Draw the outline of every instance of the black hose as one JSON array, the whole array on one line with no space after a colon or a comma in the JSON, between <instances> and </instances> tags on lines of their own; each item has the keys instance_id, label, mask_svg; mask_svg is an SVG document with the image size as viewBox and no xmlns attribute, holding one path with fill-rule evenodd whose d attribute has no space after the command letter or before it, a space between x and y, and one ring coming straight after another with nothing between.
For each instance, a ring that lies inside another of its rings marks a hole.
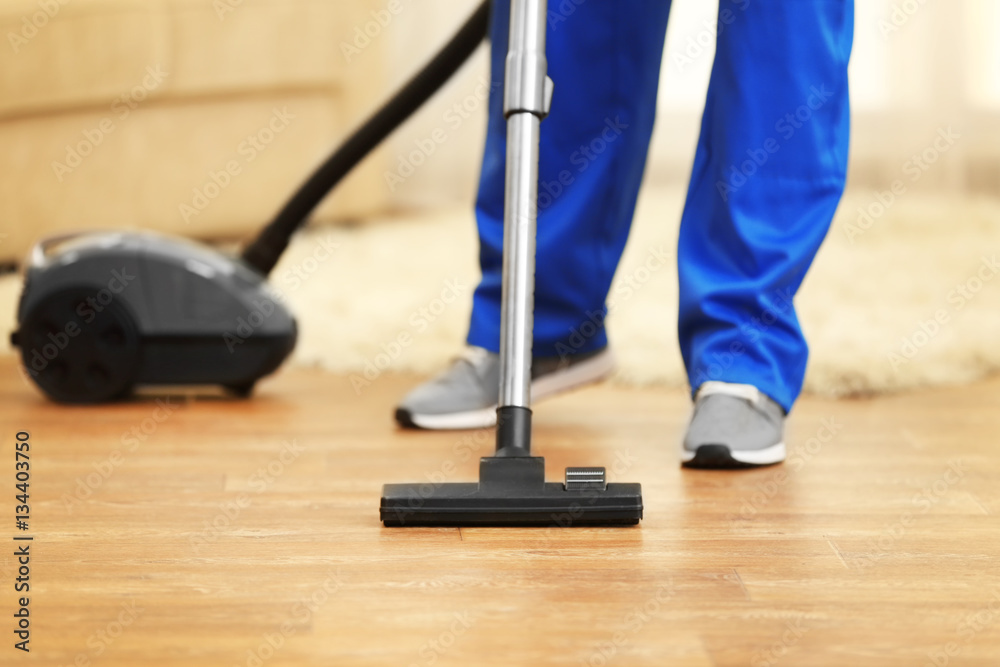
<instances>
[{"instance_id":1,"label":"black hose","mask_svg":"<svg viewBox=\"0 0 1000 667\"><path fill-rule=\"evenodd\" d=\"M242 260L265 276L269 274L288 245L291 237L304 223L315 208L324 198L363 158L425 103L434 93L438 91L473 53L488 33L490 0L484 0L462 27L437 55L326 160L290 199L273 220L243 252Z\"/></svg>"}]
</instances>

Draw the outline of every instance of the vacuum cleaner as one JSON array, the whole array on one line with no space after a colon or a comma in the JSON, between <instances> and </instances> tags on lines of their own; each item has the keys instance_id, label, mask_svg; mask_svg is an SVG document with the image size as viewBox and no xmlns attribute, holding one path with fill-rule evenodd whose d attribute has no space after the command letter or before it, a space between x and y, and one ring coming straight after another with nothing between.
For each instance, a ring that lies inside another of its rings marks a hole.
<instances>
[{"instance_id":1,"label":"vacuum cleaner","mask_svg":"<svg viewBox=\"0 0 1000 667\"><path fill-rule=\"evenodd\" d=\"M533 334L533 305L540 124L550 107L553 85L547 74L545 51L546 5L544 0L512 0L509 45L505 69L504 111L507 122L507 137L500 356L500 398L498 402L495 456L481 458L479 483L435 483L387 484L383 488L379 514L385 526L633 526L641 520L643 508L639 483L607 483L604 467L572 467L565 470L564 482L546 482L544 458L531 455L530 371Z\"/></svg>"},{"instance_id":2,"label":"vacuum cleaner","mask_svg":"<svg viewBox=\"0 0 1000 667\"><path fill-rule=\"evenodd\" d=\"M146 232L89 232L49 238L38 243L29 255L12 344L19 348L26 373L49 398L65 403L97 403L126 397L138 385L220 385L241 396L249 396L257 380L278 368L295 347L297 327L293 316L265 281L296 231L330 190L390 133L422 106L469 58L488 33L489 0L482 3L442 50L320 166L237 259L199 243Z\"/></svg>"}]
</instances>

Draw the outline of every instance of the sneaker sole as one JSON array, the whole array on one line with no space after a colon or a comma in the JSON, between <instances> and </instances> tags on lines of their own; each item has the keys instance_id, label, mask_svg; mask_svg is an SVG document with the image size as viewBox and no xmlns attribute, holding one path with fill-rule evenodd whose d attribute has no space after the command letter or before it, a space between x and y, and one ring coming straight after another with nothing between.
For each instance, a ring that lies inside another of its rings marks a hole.
<instances>
[{"instance_id":1,"label":"sneaker sole","mask_svg":"<svg viewBox=\"0 0 1000 667\"><path fill-rule=\"evenodd\" d=\"M563 370L553 372L532 381L531 385L532 403L570 390L601 381L613 372L615 365L614 357L610 350L606 351ZM436 414L426 414L414 413L402 408L396 409L395 418L402 427L430 430L462 430L488 428L496 426L496 413L497 405L486 408L456 413Z\"/></svg>"},{"instance_id":2,"label":"sneaker sole","mask_svg":"<svg viewBox=\"0 0 1000 667\"><path fill-rule=\"evenodd\" d=\"M682 466L690 468L705 469L738 469L751 468L778 464L785 460L786 454L785 443L781 442L764 449L747 451L741 450L732 450L726 445L713 444L699 446L695 452L682 450L681 456Z\"/></svg>"}]
</instances>

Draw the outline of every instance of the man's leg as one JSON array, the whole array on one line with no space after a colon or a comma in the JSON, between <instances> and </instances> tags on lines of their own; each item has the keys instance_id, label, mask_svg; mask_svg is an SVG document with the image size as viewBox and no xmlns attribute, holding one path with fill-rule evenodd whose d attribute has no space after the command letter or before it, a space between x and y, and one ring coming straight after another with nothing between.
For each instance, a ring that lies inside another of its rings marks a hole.
<instances>
[{"instance_id":1,"label":"man's leg","mask_svg":"<svg viewBox=\"0 0 1000 667\"><path fill-rule=\"evenodd\" d=\"M551 0L548 5L547 57L549 75L555 84L551 113L542 124L541 135L534 334L534 357L547 357L589 352L608 345L604 329L605 299L629 232L653 125L659 71L670 0L631 0L627 3L596 1L581 2ZM489 123L476 210L481 247L480 258L483 279L475 293L468 343L497 352L499 347L506 127L502 109L502 85L509 27L509 0L495 0L492 19L492 90L489 109Z\"/></svg>"},{"instance_id":2,"label":"man's leg","mask_svg":"<svg viewBox=\"0 0 1000 667\"><path fill-rule=\"evenodd\" d=\"M727 393L717 382L754 386L764 395L756 404L771 422L789 410L801 391L808 350L791 302L828 229L842 193L846 175L849 129L849 108L847 70L853 35L853 0L722 0L720 11L731 11L731 21L722 25L679 242L680 309L678 327L681 349L693 392ZM694 434L704 442L726 436L717 432ZM719 397L719 404L744 400L737 395Z\"/></svg>"},{"instance_id":3,"label":"man's leg","mask_svg":"<svg viewBox=\"0 0 1000 667\"><path fill-rule=\"evenodd\" d=\"M611 371L613 365L604 328L605 299L628 235L652 129L663 42L670 0L630 0L626 2L549 0L547 40L548 73L556 85L550 114L541 126L539 196L535 293L532 395L535 400L599 379ZM403 425L437 429L488 426L494 422L498 383L506 133L502 107L504 71L509 25L510 0L494 0L491 30L492 45L489 123L476 210L480 240L480 262L483 278L475 293L468 342L472 347L444 373L410 393L397 408L396 419Z\"/></svg>"}]
</instances>

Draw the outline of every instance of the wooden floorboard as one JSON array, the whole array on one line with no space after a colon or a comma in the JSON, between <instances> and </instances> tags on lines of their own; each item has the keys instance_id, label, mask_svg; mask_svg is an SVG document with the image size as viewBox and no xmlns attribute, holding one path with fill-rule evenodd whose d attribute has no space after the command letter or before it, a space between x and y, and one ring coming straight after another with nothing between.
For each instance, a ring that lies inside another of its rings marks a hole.
<instances>
[{"instance_id":1,"label":"wooden floorboard","mask_svg":"<svg viewBox=\"0 0 1000 667\"><path fill-rule=\"evenodd\" d=\"M14 545L14 433L31 432L31 654L12 649L15 563L12 547L1 558L0 664L29 665L604 665L999 665L1000 653L1000 380L865 400L802 399L789 422L790 460L781 467L734 473L681 470L676 452L690 409L683 392L602 386L543 403L536 410L535 444L555 481L566 465L606 465L613 480L643 482L645 518L636 529L384 529L377 520L381 484L428 479L475 480L478 458L494 447L490 432L431 433L396 430L390 407L417 378L385 375L357 395L347 377L289 369L262 383L253 400L154 395L107 407L54 406L25 384L10 357L0 359L0 481L0 538Z\"/></svg>"}]
</instances>

